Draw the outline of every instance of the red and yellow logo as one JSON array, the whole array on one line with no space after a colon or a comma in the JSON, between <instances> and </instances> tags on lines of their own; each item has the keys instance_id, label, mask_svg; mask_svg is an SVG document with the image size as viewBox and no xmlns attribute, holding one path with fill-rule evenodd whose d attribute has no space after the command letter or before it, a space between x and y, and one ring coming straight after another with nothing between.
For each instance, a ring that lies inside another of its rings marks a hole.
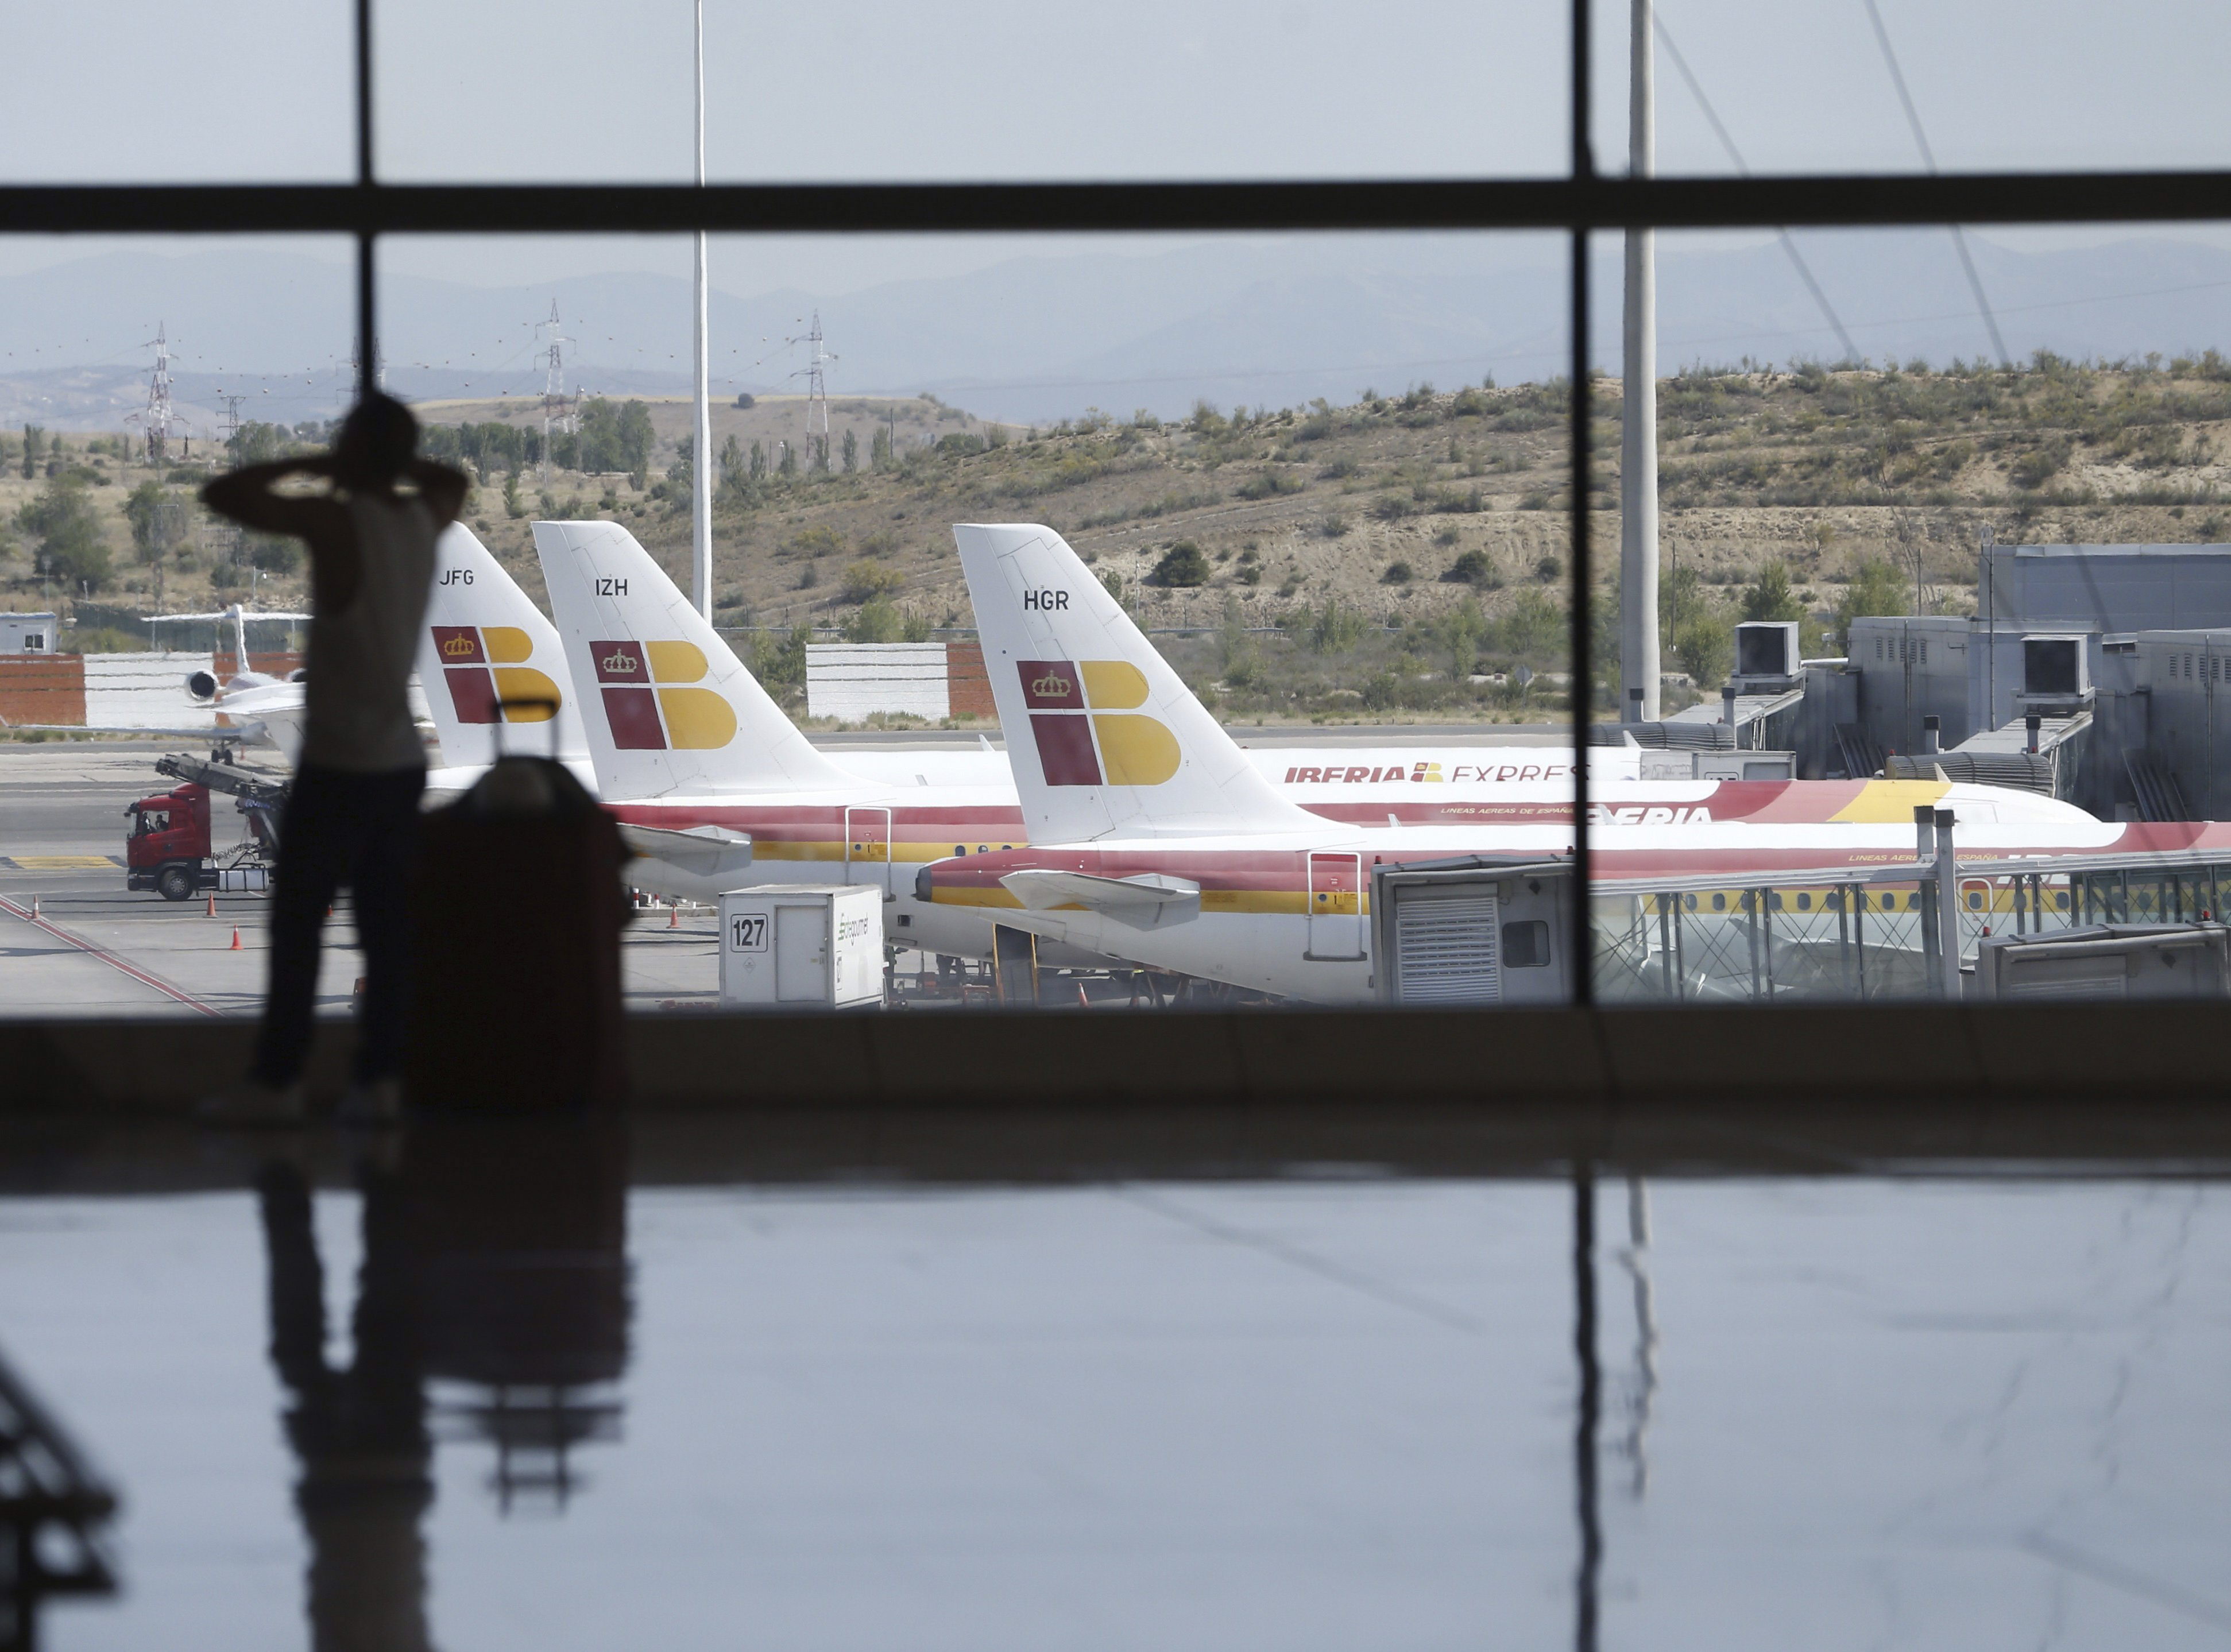
<instances>
[{"instance_id":1,"label":"red and yellow logo","mask_svg":"<svg viewBox=\"0 0 2231 1652\"><path fill-rule=\"evenodd\" d=\"M533 640L524 629L514 627L431 626L431 638L455 713L462 724L548 721L563 696L558 685L546 674L523 663L533 655ZM531 700L549 704L513 705L508 711L499 712L503 703Z\"/></svg>"},{"instance_id":2,"label":"red and yellow logo","mask_svg":"<svg viewBox=\"0 0 2231 1652\"><path fill-rule=\"evenodd\" d=\"M1149 688L1143 673L1124 661L1018 661L1018 675L1045 781L1050 785L1157 786L1173 778L1183 757L1174 734L1160 720L1132 711L1146 702Z\"/></svg>"},{"instance_id":3,"label":"red and yellow logo","mask_svg":"<svg viewBox=\"0 0 2231 1652\"><path fill-rule=\"evenodd\" d=\"M712 688L692 687L706 677L709 667L703 651L693 643L678 641L599 640L589 644L614 745L622 750L700 750L722 747L734 739L739 726L734 710L725 696Z\"/></svg>"}]
</instances>

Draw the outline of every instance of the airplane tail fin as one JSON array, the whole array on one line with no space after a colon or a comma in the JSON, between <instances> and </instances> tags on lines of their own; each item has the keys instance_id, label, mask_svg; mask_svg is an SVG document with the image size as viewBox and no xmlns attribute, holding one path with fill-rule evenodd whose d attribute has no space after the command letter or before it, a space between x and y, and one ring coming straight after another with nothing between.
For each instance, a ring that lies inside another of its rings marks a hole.
<instances>
[{"instance_id":1,"label":"airplane tail fin","mask_svg":"<svg viewBox=\"0 0 2231 1652\"><path fill-rule=\"evenodd\" d=\"M585 758L588 746L557 630L469 530L458 522L445 529L436 544L436 570L417 650L417 671L446 765L480 765L494 762L501 744L498 722L540 724L553 715L543 707L515 706L500 712L502 702L540 700L557 701L556 756ZM508 750L543 755L542 729L532 738L511 737Z\"/></svg>"},{"instance_id":2,"label":"airplane tail fin","mask_svg":"<svg viewBox=\"0 0 2231 1652\"><path fill-rule=\"evenodd\" d=\"M1302 829L1324 823L1278 796L1057 532L1038 525L960 525L954 531L970 590L1014 777L1033 842L1079 842L1116 835L1174 836Z\"/></svg>"},{"instance_id":3,"label":"airplane tail fin","mask_svg":"<svg viewBox=\"0 0 2231 1652\"><path fill-rule=\"evenodd\" d=\"M584 718L602 796L618 799L650 798L676 793L831 789L854 784L850 777L818 752L629 532L610 521L534 522L533 531L577 695L587 707Z\"/></svg>"}]
</instances>

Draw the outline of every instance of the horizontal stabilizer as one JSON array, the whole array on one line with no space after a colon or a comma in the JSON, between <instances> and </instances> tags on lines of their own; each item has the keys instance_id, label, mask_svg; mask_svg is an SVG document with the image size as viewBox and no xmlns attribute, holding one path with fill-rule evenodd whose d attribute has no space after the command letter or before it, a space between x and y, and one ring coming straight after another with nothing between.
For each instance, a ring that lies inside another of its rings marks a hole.
<instances>
[{"instance_id":1,"label":"horizontal stabilizer","mask_svg":"<svg viewBox=\"0 0 2231 1652\"><path fill-rule=\"evenodd\" d=\"M1173 876L1149 874L1118 880L1080 873L1034 868L1009 874L999 881L1028 910L1046 911L1082 907L1140 930L1164 927L1192 920L1200 913L1200 893L1199 884Z\"/></svg>"},{"instance_id":2,"label":"horizontal stabilizer","mask_svg":"<svg viewBox=\"0 0 2231 1652\"><path fill-rule=\"evenodd\" d=\"M678 830L620 823L618 829L623 841L635 853L696 877L716 878L749 868L753 859L753 843L750 836L709 825Z\"/></svg>"}]
</instances>

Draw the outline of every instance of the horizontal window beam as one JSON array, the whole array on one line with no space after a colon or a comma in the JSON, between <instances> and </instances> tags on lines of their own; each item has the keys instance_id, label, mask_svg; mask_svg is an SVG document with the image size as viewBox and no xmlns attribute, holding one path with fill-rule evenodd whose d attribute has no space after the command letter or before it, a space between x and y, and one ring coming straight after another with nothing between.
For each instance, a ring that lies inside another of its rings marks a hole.
<instances>
[{"instance_id":1,"label":"horizontal window beam","mask_svg":"<svg viewBox=\"0 0 2231 1652\"><path fill-rule=\"evenodd\" d=\"M76 184L0 186L0 233L874 233L1521 230L1652 225L1698 229L1767 227L2140 222L2231 218L2231 171L1797 177L1216 182L760 184Z\"/></svg>"}]
</instances>

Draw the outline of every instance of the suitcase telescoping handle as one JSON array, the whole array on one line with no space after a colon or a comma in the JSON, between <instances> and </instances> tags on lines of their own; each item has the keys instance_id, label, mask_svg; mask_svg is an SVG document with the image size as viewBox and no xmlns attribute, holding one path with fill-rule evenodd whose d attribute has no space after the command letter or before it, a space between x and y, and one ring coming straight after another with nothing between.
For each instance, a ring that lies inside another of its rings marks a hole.
<instances>
[{"instance_id":1,"label":"suitcase telescoping handle","mask_svg":"<svg viewBox=\"0 0 2231 1652\"><path fill-rule=\"evenodd\" d=\"M503 730L510 720L508 713L514 708L546 708L547 714L544 720L549 725L551 743L550 759L556 762L559 757L559 713L560 703L557 698L547 696L499 699L496 707L498 713L495 739L495 755L499 759L505 755Z\"/></svg>"}]
</instances>

